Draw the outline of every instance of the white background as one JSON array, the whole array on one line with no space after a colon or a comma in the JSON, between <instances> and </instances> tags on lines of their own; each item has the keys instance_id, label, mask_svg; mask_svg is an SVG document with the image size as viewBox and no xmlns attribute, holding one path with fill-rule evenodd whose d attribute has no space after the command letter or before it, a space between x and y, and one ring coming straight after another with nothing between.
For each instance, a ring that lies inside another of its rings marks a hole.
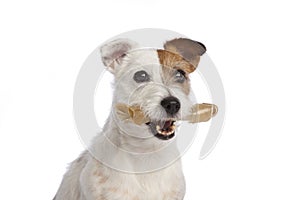
<instances>
[{"instance_id":1,"label":"white background","mask_svg":"<svg viewBox=\"0 0 300 200\"><path fill-rule=\"evenodd\" d=\"M197 140L183 159L187 183L186 200L201 199L210 200L229 199L233 200L248 199L282 199L295 200L300 198L300 171L299 84L299 54L300 38L299 22L300 16L297 1L288 0L282 1L214 1L129 0L93 1L0 1L0 8L0 144L1 165L0 176L1 199L51 199L57 190L67 163L73 160L84 148L77 136L72 113L72 97L75 80L81 65L91 51L105 40L122 32L138 28L150 27L170 29L186 35L207 45L208 53L215 63L222 78L227 100L227 115L222 137L215 149L205 160L198 161L199 149Z\"/></svg>"}]
</instances>

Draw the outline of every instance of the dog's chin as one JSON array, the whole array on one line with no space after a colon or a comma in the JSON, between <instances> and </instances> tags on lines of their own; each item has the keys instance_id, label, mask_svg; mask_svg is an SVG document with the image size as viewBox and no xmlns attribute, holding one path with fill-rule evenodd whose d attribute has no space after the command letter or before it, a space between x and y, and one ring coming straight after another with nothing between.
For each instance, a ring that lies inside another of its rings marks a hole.
<instances>
[{"instance_id":1,"label":"dog's chin","mask_svg":"<svg viewBox=\"0 0 300 200\"><path fill-rule=\"evenodd\" d=\"M152 121L145 124L149 126L149 127L154 136L158 138L159 139L164 140L168 140L174 137L175 135L175 131L176 127L175 122L177 122L173 119L168 119L170 120L156 121Z\"/></svg>"}]
</instances>

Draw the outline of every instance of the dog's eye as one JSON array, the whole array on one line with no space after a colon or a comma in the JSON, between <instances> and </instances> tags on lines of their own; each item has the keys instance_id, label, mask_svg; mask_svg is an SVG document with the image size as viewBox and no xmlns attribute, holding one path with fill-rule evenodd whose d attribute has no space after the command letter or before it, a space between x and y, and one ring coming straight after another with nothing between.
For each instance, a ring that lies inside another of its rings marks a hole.
<instances>
[{"instance_id":1,"label":"dog's eye","mask_svg":"<svg viewBox=\"0 0 300 200\"><path fill-rule=\"evenodd\" d=\"M135 73L133 79L138 83L144 82L148 82L150 79L149 75L146 73L148 72L146 72L142 70L143 71L139 71Z\"/></svg>"},{"instance_id":2,"label":"dog's eye","mask_svg":"<svg viewBox=\"0 0 300 200\"><path fill-rule=\"evenodd\" d=\"M183 70L177 70L175 74L175 78L176 82L182 83L186 80L185 73Z\"/></svg>"}]
</instances>

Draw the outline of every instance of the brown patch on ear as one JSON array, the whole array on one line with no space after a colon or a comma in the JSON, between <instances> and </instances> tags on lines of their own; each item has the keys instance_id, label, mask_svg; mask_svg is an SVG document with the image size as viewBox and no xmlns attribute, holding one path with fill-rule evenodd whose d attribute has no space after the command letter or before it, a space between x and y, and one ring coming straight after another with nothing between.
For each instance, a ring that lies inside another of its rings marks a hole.
<instances>
[{"instance_id":1,"label":"brown patch on ear","mask_svg":"<svg viewBox=\"0 0 300 200\"><path fill-rule=\"evenodd\" d=\"M206 52L206 48L202 43L185 38L178 38L176 39L175 39L168 41L164 44L164 48L169 51L176 53L183 57L186 61L190 62L196 69L198 65L200 60L200 56L204 54Z\"/></svg>"},{"instance_id":2,"label":"brown patch on ear","mask_svg":"<svg viewBox=\"0 0 300 200\"><path fill-rule=\"evenodd\" d=\"M162 71L163 81L167 84L176 84L180 87L181 87L184 93L188 95L190 92L190 83L189 79L188 74L194 71L196 69L195 68L192 64L188 62L183 58L179 55L165 50L157 50L160 63L162 67ZM182 70L185 72L186 80L182 83L177 83L173 81L174 79L174 75L178 69Z\"/></svg>"},{"instance_id":3,"label":"brown patch on ear","mask_svg":"<svg viewBox=\"0 0 300 200\"><path fill-rule=\"evenodd\" d=\"M162 66L175 69L180 69L186 72L187 73L192 73L196 68L190 63L184 59L184 58L177 54L169 51L163 50L157 50L160 63Z\"/></svg>"}]
</instances>

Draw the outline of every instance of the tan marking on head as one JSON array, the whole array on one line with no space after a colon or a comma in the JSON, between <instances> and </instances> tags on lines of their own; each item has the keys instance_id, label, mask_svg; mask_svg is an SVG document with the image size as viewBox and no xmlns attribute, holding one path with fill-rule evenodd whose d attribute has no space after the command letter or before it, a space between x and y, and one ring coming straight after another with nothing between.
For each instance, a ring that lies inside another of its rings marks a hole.
<instances>
[{"instance_id":1,"label":"tan marking on head","mask_svg":"<svg viewBox=\"0 0 300 200\"><path fill-rule=\"evenodd\" d=\"M186 72L187 73L192 73L196 68L190 63L184 59L184 58L177 54L166 50L157 50L158 54L159 60L162 65L163 66L175 69L180 69Z\"/></svg>"},{"instance_id":2,"label":"tan marking on head","mask_svg":"<svg viewBox=\"0 0 300 200\"><path fill-rule=\"evenodd\" d=\"M193 65L183 59L181 56L171 52L164 50L157 50L160 63L162 67L162 73L163 81L167 84L177 85L177 86L181 87L184 93L188 95L190 91L190 83L189 79L188 74L194 71L195 69ZM176 70L180 70L179 69L185 72L186 79L187 80L182 83L177 83L173 81L174 79L174 75L176 72Z\"/></svg>"}]
</instances>

